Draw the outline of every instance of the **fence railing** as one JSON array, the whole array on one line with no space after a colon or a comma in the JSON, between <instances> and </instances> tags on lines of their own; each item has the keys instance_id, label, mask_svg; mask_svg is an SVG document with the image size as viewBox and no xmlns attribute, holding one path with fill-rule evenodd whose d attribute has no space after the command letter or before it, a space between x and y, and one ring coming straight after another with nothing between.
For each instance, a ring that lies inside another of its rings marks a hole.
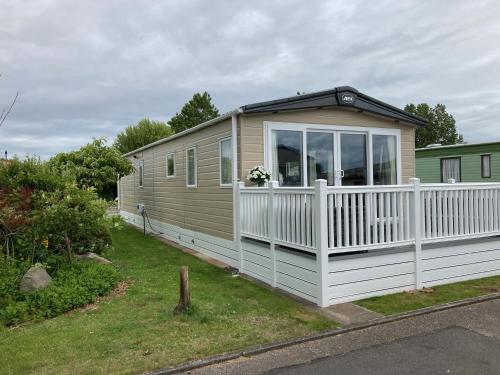
<instances>
[{"instance_id":1,"label":"fence railing","mask_svg":"<svg viewBox=\"0 0 500 375\"><path fill-rule=\"evenodd\" d=\"M500 235L500 183L421 184L417 178L407 185L343 187L327 187L325 180L317 180L315 187L303 188L278 187L275 181L266 188L249 188L240 184L238 188L240 235L312 252L340 253L400 246L449 240Z\"/></svg>"}]
</instances>

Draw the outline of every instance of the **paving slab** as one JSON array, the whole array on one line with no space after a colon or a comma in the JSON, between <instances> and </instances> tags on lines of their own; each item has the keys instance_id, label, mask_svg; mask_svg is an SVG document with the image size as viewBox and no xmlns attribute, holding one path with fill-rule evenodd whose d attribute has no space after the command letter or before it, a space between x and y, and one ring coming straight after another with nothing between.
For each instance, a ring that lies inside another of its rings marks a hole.
<instances>
[{"instance_id":1,"label":"paving slab","mask_svg":"<svg viewBox=\"0 0 500 375\"><path fill-rule=\"evenodd\" d=\"M343 303L324 308L320 310L322 314L329 317L345 326L349 326L355 324L359 324L363 323L383 317L383 315L370 310L352 303Z\"/></svg>"}]
</instances>

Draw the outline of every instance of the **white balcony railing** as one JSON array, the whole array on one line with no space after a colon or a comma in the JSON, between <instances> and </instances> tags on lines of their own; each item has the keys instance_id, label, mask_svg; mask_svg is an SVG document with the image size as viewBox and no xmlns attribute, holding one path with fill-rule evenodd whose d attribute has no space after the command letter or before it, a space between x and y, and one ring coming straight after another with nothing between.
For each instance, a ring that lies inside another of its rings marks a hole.
<instances>
[{"instance_id":1,"label":"white balcony railing","mask_svg":"<svg viewBox=\"0 0 500 375\"><path fill-rule=\"evenodd\" d=\"M305 188L278 187L275 182L264 188L244 187L241 183L238 188L240 224L239 235L310 252L325 251L329 254L350 252L425 243L500 235L500 183L421 184L417 178L412 183L406 185L341 187L326 187L326 181L317 180L315 187Z\"/></svg>"}]
</instances>

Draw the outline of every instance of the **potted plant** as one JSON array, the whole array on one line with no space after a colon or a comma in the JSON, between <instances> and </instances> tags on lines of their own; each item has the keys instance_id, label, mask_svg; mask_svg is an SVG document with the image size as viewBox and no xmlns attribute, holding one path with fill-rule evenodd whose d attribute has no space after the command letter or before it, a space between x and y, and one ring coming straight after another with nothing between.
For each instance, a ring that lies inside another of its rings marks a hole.
<instances>
[{"instance_id":1,"label":"potted plant","mask_svg":"<svg viewBox=\"0 0 500 375\"><path fill-rule=\"evenodd\" d=\"M267 182L270 181L271 177L271 173L268 171L262 166L256 166L250 170L247 179L251 182L261 187Z\"/></svg>"}]
</instances>

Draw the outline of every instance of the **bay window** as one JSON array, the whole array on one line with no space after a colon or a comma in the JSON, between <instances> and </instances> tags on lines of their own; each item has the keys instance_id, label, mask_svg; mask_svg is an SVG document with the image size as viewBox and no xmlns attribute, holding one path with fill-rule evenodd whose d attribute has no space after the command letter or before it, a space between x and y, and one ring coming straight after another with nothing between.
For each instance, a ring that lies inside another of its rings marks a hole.
<instances>
[{"instance_id":1,"label":"bay window","mask_svg":"<svg viewBox=\"0 0 500 375\"><path fill-rule=\"evenodd\" d=\"M271 170L273 180L277 181L280 186L313 186L316 179L325 179L329 186L393 185L400 182L400 144L399 139L400 129L385 129L324 125L285 123L266 123L267 130L265 159L267 168Z\"/></svg>"}]
</instances>

